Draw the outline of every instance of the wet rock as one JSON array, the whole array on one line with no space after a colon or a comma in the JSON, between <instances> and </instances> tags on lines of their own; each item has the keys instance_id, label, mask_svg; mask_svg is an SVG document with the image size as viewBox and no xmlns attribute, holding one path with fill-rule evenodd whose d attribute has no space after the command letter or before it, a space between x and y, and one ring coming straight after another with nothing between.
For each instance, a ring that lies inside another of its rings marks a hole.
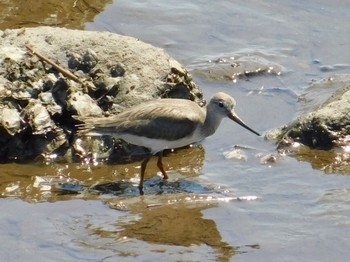
<instances>
[{"instance_id":1,"label":"wet rock","mask_svg":"<svg viewBox=\"0 0 350 262\"><path fill-rule=\"evenodd\" d=\"M267 154L259 156L260 158L260 163L264 165L269 165L274 164L276 163L278 158L279 158L279 155L278 155L274 153L275 154Z\"/></svg>"},{"instance_id":2,"label":"wet rock","mask_svg":"<svg viewBox=\"0 0 350 262\"><path fill-rule=\"evenodd\" d=\"M245 161L247 160L247 156L243 153L241 149L236 149L236 148L230 151L227 151L223 152L224 157L227 159L243 160Z\"/></svg>"},{"instance_id":3,"label":"wet rock","mask_svg":"<svg viewBox=\"0 0 350 262\"><path fill-rule=\"evenodd\" d=\"M111 154L113 153L114 145L113 139L111 137L95 138L91 138L91 137L87 139L78 138L74 141L73 146L74 151L76 155L83 159L89 159L93 160L108 159Z\"/></svg>"},{"instance_id":4,"label":"wet rock","mask_svg":"<svg viewBox=\"0 0 350 262\"><path fill-rule=\"evenodd\" d=\"M339 142L350 136L350 75L336 75L336 76L318 81L312 84L300 100L301 103L307 103L312 105L302 107L308 111L296 119L296 120L281 128L269 131L266 138L277 141L279 147L295 145L296 142L316 149L322 149L329 150L342 143ZM321 101L323 102L318 105L316 104Z\"/></svg>"},{"instance_id":5,"label":"wet rock","mask_svg":"<svg viewBox=\"0 0 350 262\"><path fill-rule=\"evenodd\" d=\"M260 55L254 54L244 55L240 54L240 55L228 57L222 57L200 62L195 64L195 69L191 72L197 76L203 77L210 81L231 81L236 82L240 79L247 79L259 75L269 74L274 75L281 75L285 71L284 67L280 65L270 61Z\"/></svg>"},{"instance_id":6,"label":"wet rock","mask_svg":"<svg viewBox=\"0 0 350 262\"><path fill-rule=\"evenodd\" d=\"M109 115L117 114L126 108L150 99L161 97L178 97L192 100L204 105L201 91L193 81L191 76L181 65L162 50L131 37L122 36L110 33L92 32L46 27L39 27L14 30L8 30L4 33L0 32L0 86L0 162L34 160L39 156L49 159L62 156L67 161L81 157L84 150L85 156L94 155L92 151L96 150L98 158L125 159L128 154L138 155L145 153L144 149L129 145L122 141L113 142L110 138L96 138L96 142L84 137L78 139L75 134L78 122L73 116L77 114L81 117ZM83 145L86 149L80 150Z\"/></svg>"}]
</instances>

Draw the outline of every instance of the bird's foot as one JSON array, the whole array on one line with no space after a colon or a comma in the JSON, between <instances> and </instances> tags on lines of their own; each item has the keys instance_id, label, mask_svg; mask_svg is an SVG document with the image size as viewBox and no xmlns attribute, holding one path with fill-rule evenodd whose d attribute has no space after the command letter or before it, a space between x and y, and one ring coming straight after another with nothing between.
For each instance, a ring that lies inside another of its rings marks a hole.
<instances>
[{"instance_id":1,"label":"bird's foot","mask_svg":"<svg viewBox=\"0 0 350 262\"><path fill-rule=\"evenodd\" d=\"M139 188L139 192L141 196L144 195L143 185L142 187L141 185L137 188Z\"/></svg>"}]
</instances>

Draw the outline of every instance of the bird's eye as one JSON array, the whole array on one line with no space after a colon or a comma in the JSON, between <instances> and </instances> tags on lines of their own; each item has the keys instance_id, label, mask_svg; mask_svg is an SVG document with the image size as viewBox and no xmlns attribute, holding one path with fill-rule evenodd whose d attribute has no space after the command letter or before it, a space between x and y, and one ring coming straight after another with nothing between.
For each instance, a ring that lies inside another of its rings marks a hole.
<instances>
[{"instance_id":1,"label":"bird's eye","mask_svg":"<svg viewBox=\"0 0 350 262\"><path fill-rule=\"evenodd\" d=\"M223 102L219 102L218 104L220 108L221 106L221 108L224 107L224 103Z\"/></svg>"}]
</instances>

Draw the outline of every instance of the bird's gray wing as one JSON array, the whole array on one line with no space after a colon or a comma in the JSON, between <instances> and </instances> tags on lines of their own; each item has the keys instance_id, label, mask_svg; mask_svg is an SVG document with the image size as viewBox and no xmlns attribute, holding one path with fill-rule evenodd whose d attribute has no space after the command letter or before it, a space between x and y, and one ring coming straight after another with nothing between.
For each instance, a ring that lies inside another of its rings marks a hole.
<instances>
[{"instance_id":1,"label":"bird's gray wing","mask_svg":"<svg viewBox=\"0 0 350 262\"><path fill-rule=\"evenodd\" d=\"M169 103L166 108L163 103L145 103L127 110L115 116L103 118L96 118L83 120L85 123L80 126L81 132L86 133L90 132L114 136L116 137L120 134L128 133L133 135L144 136L157 139L163 139L173 141L184 137L193 133L199 123L201 123L203 119L201 117L203 113L199 107L189 108L193 109L189 111L188 103L194 103L185 100L169 99Z\"/></svg>"}]
</instances>

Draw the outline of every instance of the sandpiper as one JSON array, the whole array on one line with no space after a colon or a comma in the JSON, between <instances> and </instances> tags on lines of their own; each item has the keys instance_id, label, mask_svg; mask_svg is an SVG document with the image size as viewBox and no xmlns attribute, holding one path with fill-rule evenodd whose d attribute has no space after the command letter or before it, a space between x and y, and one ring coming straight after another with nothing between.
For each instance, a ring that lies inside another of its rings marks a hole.
<instances>
[{"instance_id":1,"label":"sandpiper","mask_svg":"<svg viewBox=\"0 0 350 262\"><path fill-rule=\"evenodd\" d=\"M151 156L157 154L158 158L157 165L165 180L169 177L164 169L162 162L163 150L182 147L200 141L209 136L215 133L223 118L227 117L260 137L259 133L249 127L237 116L233 110L236 104L235 100L228 94L221 92L214 95L207 106L203 108L196 103L192 101L184 99L158 99L149 101L130 108L117 115L103 118L93 118L81 119L84 123L79 126L79 135L97 136L108 135L118 139L122 139L128 143L148 148L151 153L141 162L141 171L139 187L141 194L143 194L143 184L146 167Z\"/></svg>"}]
</instances>

